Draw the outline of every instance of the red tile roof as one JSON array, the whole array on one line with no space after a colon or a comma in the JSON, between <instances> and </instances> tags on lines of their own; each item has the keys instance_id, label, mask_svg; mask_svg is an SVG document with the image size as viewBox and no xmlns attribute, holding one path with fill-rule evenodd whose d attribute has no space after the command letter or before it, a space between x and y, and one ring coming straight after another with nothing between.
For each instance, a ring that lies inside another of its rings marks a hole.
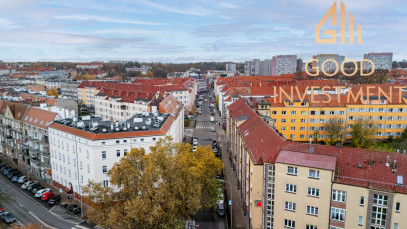
<instances>
[{"instance_id":1,"label":"red tile roof","mask_svg":"<svg viewBox=\"0 0 407 229\"><path fill-rule=\"evenodd\" d=\"M281 150L275 162L280 163L301 166L315 168L327 170L335 171L336 164L337 158L333 156L320 155L316 154L296 152L292 151Z\"/></svg>"}]
</instances>

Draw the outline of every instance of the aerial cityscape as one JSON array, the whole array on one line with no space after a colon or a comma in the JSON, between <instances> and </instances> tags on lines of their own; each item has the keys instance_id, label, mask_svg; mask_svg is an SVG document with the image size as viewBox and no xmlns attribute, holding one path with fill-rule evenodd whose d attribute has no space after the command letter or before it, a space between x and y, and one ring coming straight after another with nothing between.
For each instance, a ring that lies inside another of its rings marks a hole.
<instances>
[{"instance_id":1,"label":"aerial cityscape","mask_svg":"<svg viewBox=\"0 0 407 229\"><path fill-rule=\"evenodd\" d=\"M186 1L73 0L68 2L44 0L5 0L0 3L0 47L0 222L0 228L29 229L89 229L93 228L178 229L407 229L407 185L403 183L407 173L407 54L405 23L407 9L401 0L379 1L315 1L311 3L296 0L284 1L218 1L208 0Z\"/></svg>"}]
</instances>

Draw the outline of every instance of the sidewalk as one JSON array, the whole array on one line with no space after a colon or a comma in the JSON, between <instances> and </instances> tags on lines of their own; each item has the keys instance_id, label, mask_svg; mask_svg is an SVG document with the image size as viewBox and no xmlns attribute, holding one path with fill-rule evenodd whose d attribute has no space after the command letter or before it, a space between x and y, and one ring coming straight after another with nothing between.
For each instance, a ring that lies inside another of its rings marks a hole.
<instances>
[{"instance_id":1,"label":"sidewalk","mask_svg":"<svg viewBox=\"0 0 407 229\"><path fill-rule=\"evenodd\" d=\"M224 130L222 129L222 125L217 126L217 130L221 139L220 144L222 148L222 161L224 164L224 178L229 184L225 184L225 187L228 199L230 198L230 186L232 186L232 215L233 221L232 219L233 228L238 229L244 229L249 228L248 216L245 216L243 210L243 204L241 197L240 192L237 188L237 180L235 175L234 175L230 160L229 161L230 152L227 151L228 145L227 141L227 137ZM216 116L219 116L218 112Z\"/></svg>"}]
</instances>

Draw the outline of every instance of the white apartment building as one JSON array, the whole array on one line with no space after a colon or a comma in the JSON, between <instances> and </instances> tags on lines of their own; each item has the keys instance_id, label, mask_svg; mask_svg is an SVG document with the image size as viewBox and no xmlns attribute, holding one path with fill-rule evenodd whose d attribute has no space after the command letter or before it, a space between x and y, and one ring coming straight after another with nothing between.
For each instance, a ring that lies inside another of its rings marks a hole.
<instances>
[{"instance_id":1,"label":"white apartment building","mask_svg":"<svg viewBox=\"0 0 407 229\"><path fill-rule=\"evenodd\" d=\"M124 122L118 122L102 121L100 118L87 116L71 119L67 119L54 122L49 127L50 150L51 156L52 178L54 185L67 191L72 190L77 198L81 192L79 188L91 181L102 183L105 186L109 186L109 178L106 172L111 169L115 163L119 162L133 148L144 148L149 154L149 147L155 145L159 138L171 135L175 142L182 142L184 129L183 122L184 118L183 113L183 106L176 100L172 97L166 97L159 105L159 110L166 113L151 113L137 114Z\"/></svg>"},{"instance_id":2,"label":"white apartment building","mask_svg":"<svg viewBox=\"0 0 407 229\"><path fill-rule=\"evenodd\" d=\"M369 53L364 55L364 59L368 59L372 61L374 63L375 67L375 69L381 69L385 70L386 69L390 72L392 68L392 61L393 53ZM369 70L372 69L372 65L371 64L366 62L363 66L364 71L365 70Z\"/></svg>"},{"instance_id":3,"label":"white apartment building","mask_svg":"<svg viewBox=\"0 0 407 229\"><path fill-rule=\"evenodd\" d=\"M234 63L226 63L226 71L236 73L236 64Z\"/></svg>"},{"instance_id":4,"label":"white apartment building","mask_svg":"<svg viewBox=\"0 0 407 229\"><path fill-rule=\"evenodd\" d=\"M315 56L314 55L314 59L318 60L317 62L313 62L313 66L321 70L319 71L322 72L322 65L324 61L328 59L332 59L336 61L338 64L338 73L341 69L341 65L342 63L345 59L345 57L338 54L319 54ZM327 61L324 67L325 71L325 72L329 73L337 71L336 70L336 66L334 62L332 61Z\"/></svg>"},{"instance_id":5,"label":"white apartment building","mask_svg":"<svg viewBox=\"0 0 407 229\"><path fill-rule=\"evenodd\" d=\"M294 74L297 70L297 56L295 55L276 55L278 56L274 56L272 60L272 75L275 76L279 76L283 74Z\"/></svg>"}]
</instances>

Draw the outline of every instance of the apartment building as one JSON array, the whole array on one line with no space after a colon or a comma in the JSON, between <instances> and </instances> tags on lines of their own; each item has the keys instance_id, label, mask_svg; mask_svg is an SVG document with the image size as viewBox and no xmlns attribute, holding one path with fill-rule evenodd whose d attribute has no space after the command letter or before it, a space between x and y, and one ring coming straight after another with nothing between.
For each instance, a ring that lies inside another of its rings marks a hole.
<instances>
[{"instance_id":1,"label":"apartment building","mask_svg":"<svg viewBox=\"0 0 407 229\"><path fill-rule=\"evenodd\" d=\"M338 72L341 71L341 65L342 63L345 59L345 57L338 54L319 54L315 56L313 56L313 59L318 60L312 62L312 67L314 68L318 68L320 71L321 73L322 69L322 65L324 62L325 61L329 59L335 60L338 65ZM327 61L324 66L325 72L330 73L335 72L337 68L336 69L336 64L332 61Z\"/></svg>"},{"instance_id":2,"label":"apartment building","mask_svg":"<svg viewBox=\"0 0 407 229\"><path fill-rule=\"evenodd\" d=\"M294 74L297 70L297 56L295 55L277 55L272 58L272 75L275 76L279 76L285 74Z\"/></svg>"},{"instance_id":3,"label":"apartment building","mask_svg":"<svg viewBox=\"0 0 407 229\"><path fill-rule=\"evenodd\" d=\"M232 72L235 73L237 72L236 63L226 63L226 68L224 69L228 72Z\"/></svg>"},{"instance_id":4,"label":"apartment building","mask_svg":"<svg viewBox=\"0 0 407 229\"><path fill-rule=\"evenodd\" d=\"M37 108L30 106L23 120L23 130L24 142L23 146L24 150L19 156L19 160L21 161L20 167L29 169L30 174L33 174L43 179L44 181L51 182L51 173L49 143L49 138L48 127L53 121L61 119L58 113L45 110Z\"/></svg>"},{"instance_id":5,"label":"apartment building","mask_svg":"<svg viewBox=\"0 0 407 229\"><path fill-rule=\"evenodd\" d=\"M245 69L244 74L247 76L268 76L272 75L272 60L267 60L262 61L258 59L254 59L254 60L245 62Z\"/></svg>"},{"instance_id":6,"label":"apartment building","mask_svg":"<svg viewBox=\"0 0 407 229\"><path fill-rule=\"evenodd\" d=\"M76 81L73 81L69 82L61 82L60 86L61 92L61 93L60 97L67 98L65 99L77 100L78 98L78 88L80 84L81 83Z\"/></svg>"},{"instance_id":7,"label":"apartment building","mask_svg":"<svg viewBox=\"0 0 407 229\"><path fill-rule=\"evenodd\" d=\"M344 123L343 130L346 138L350 138L351 126L359 119L365 119L373 122L377 126L376 139L386 139L390 136L396 137L400 137L405 128L407 128L407 101L404 97L400 102L395 98L391 100L383 96L369 96L369 101L366 96L361 97L356 101L351 100L347 103L348 94L332 96L328 104L320 101L327 101L326 95L318 95L310 96L306 95L304 100L296 99L293 101L285 99L280 102L278 97L267 99L266 106L269 106L269 114L277 131L283 135L287 140L300 141L306 141L315 140L315 138L320 141L326 139L327 136L324 131L324 125L331 119L336 118L340 120Z\"/></svg>"},{"instance_id":8,"label":"apartment building","mask_svg":"<svg viewBox=\"0 0 407 229\"><path fill-rule=\"evenodd\" d=\"M99 93L102 88L111 86L112 84L111 82L97 81L84 81L78 86L77 91L77 95L78 101L82 101L83 104L89 106L95 106L95 95Z\"/></svg>"},{"instance_id":9,"label":"apartment building","mask_svg":"<svg viewBox=\"0 0 407 229\"><path fill-rule=\"evenodd\" d=\"M29 106L25 104L22 104L0 100L0 114L1 124L0 129L1 133L0 137L1 143L0 153L9 160L14 162L16 164L21 165L21 158L20 156L23 152L25 148L23 147L24 145L23 118L28 110Z\"/></svg>"},{"instance_id":10,"label":"apartment building","mask_svg":"<svg viewBox=\"0 0 407 229\"><path fill-rule=\"evenodd\" d=\"M388 70L390 72L392 69L392 61L393 53L369 53L364 55L364 59L366 59L371 60L374 64L376 69ZM372 69L372 65L370 63L366 63L363 65L363 69L366 70L370 70Z\"/></svg>"},{"instance_id":11,"label":"apartment building","mask_svg":"<svg viewBox=\"0 0 407 229\"><path fill-rule=\"evenodd\" d=\"M250 222L250 228L298 228L313 229L317 228L340 229L351 228L398 229L407 224L407 219L403 216L407 210L407 188L403 181L407 174L407 155L341 147L329 146L287 141L270 126L259 117L254 110L247 105L242 98L228 106L227 133L230 144L232 162L243 200L243 208Z\"/></svg>"},{"instance_id":12,"label":"apartment building","mask_svg":"<svg viewBox=\"0 0 407 229\"><path fill-rule=\"evenodd\" d=\"M182 142L184 128L183 124L184 116L183 108L182 104L171 96L169 96L159 103L159 107L152 109L156 112L134 114L136 115L123 122L116 122L104 121L100 118L91 116L78 117L73 119L66 119L54 122L49 127L49 134L53 185L68 191L73 191L76 197L81 193L80 186L86 185L89 181L93 181L101 183L105 186L109 186L109 178L106 172L111 169L114 164L120 161L133 148L144 148L148 154L149 147L154 145L158 139L167 136L171 136L175 142Z\"/></svg>"}]
</instances>

